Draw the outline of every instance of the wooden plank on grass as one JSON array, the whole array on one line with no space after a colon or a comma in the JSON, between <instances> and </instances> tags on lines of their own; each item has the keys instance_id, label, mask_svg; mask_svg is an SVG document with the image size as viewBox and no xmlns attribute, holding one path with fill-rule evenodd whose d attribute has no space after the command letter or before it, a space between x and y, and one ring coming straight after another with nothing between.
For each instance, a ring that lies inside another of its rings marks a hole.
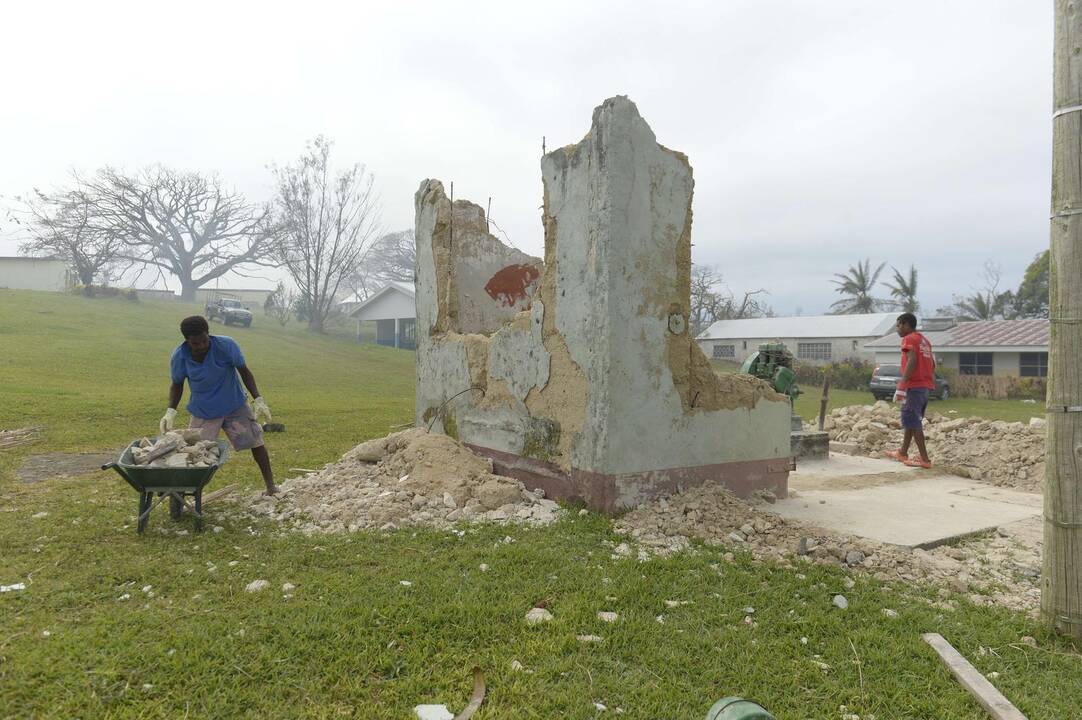
<instances>
[{"instance_id":1,"label":"wooden plank on grass","mask_svg":"<svg viewBox=\"0 0 1082 720\"><path fill-rule=\"evenodd\" d=\"M987 679L938 633L925 633L920 637L934 649L960 684L968 690L995 720L1027 720L1025 716L992 685Z\"/></svg>"}]
</instances>

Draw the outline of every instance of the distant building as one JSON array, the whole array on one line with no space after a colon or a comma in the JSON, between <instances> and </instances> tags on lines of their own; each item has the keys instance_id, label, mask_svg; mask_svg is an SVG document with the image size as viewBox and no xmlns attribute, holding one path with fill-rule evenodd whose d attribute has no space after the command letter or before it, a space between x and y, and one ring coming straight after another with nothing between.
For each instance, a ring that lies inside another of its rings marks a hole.
<instances>
[{"instance_id":1,"label":"distant building","mask_svg":"<svg viewBox=\"0 0 1082 720\"><path fill-rule=\"evenodd\" d=\"M940 366L956 370L961 375L1004 377L1028 377L1043 378L1047 376L1050 324L1048 319L971 321L957 323L950 319L928 319L920 329L932 344L934 354ZM865 344L866 349L873 353L877 364L898 364L900 360L900 339L895 333Z\"/></svg>"},{"instance_id":2,"label":"distant building","mask_svg":"<svg viewBox=\"0 0 1082 720\"><path fill-rule=\"evenodd\" d=\"M76 280L70 264L65 260L57 258L48 258L16 256L0 257L0 288L63 292L72 288Z\"/></svg>"},{"instance_id":3,"label":"distant building","mask_svg":"<svg viewBox=\"0 0 1082 720\"><path fill-rule=\"evenodd\" d=\"M865 348L866 344L879 338L894 327L898 313L860 314L792 317L775 317L717 321L699 335L697 341L708 358L733 361L740 364L763 343L783 342L799 361L812 364L822 364L847 360L873 361L875 352Z\"/></svg>"},{"instance_id":4,"label":"distant building","mask_svg":"<svg viewBox=\"0 0 1082 720\"><path fill-rule=\"evenodd\" d=\"M384 346L414 350L416 346L415 320L416 316L415 289L410 283L391 282L357 305L350 314L358 321L358 340L368 340ZM364 333L364 326L375 324L375 334Z\"/></svg>"},{"instance_id":5,"label":"distant building","mask_svg":"<svg viewBox=\"0 0 1082 720\"><path fill-rule=\"evenodd\" d=\"M202 304L221 297L234 298L251 309L261 309L269 296L273 293L275 289L239 288L215 288L203 287L196 290L195 295L195 302Z\"/></svg>"}]
</instances>

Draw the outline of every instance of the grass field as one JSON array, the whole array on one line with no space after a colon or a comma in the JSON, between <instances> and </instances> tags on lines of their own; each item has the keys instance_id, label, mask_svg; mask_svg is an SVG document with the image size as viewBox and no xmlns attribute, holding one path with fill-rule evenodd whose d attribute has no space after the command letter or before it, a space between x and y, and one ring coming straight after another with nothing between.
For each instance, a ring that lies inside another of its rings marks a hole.
<instances>
[{"instance_id":1,"label":"grass field","mask_svg":"<svg viewBox=\"0 0 1082 720\"><path fill-rule=\"evenodd\" d=\"M37 445L0 452L0 584L25 583L27 589L0 594L0 717L169 718L407 718L416 703L445 703L456 713L467 703L472 666L484 668L490 691L478 718L596 718L595 701L630 718L701 718L713 700L730 693L755 698L781 718L839 718L841 704L862 718L984 718L983 712L917 637L921 631L939 631L986 673L1032 719L1073 717L1082 696L1082 657L1023 615L961 603L958 611L936 610L923 601L935 593L879 584L862 576L847 590L843 571L812 566L796 570L755 563L738 550L729 562L722 547L649 563L613 558L604 543L615 540L608 519L591 513L542 529L469 528L463 536L407 531L312 537L281 533L273 524L237 524L207 511L223 532L180 535L160 510L142 538L133 529L136 495L115 474L102 472L29 484L16 481L14 472L31 453L110 450L154 429L166 403L168 353L180 341L175 326L187 307L0 290L0 429L43 423L46 437ZM412 418L412 355L258 322L249 330L232 328L284 433L269 436L270 453L281 478L288 467L317 467L362 440ZM260 487L253 463L244 456L229 462L214 482ZM526 627L522 615L543 600L556 618L546 625ZM243 588L255 578L270 580L272 589L249 595ZM599 609L619 612L620 621L610 626L595 619ZM830 598L840 591L850 600L847 612L833 610ZM575 634L600 634L600 644L579 644ZM287 600L277 588L288 581L298 587ZM667 599L689 600L691 605L666 609ZM1037 649L1019 641L1026 634L1038 638ZM883 617L884 607L899 611L896 620Z\"/></svg>"}]
</instances>

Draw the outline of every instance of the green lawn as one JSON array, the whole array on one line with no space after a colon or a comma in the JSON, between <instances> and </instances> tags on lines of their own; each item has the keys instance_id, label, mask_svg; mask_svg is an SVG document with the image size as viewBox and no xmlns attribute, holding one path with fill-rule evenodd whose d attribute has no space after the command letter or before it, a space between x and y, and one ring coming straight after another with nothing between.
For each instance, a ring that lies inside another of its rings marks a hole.
<instances>
[{"instance_id":1,"label":"green lawn","mask_svg":"<svg viewBox=\"0 0 1082 720\"><path fill-rule=\"evenodd\" d=\"M280 533L273 524L232 522L210 507L207 515L223 532L180 536L159 531L177 528L159 511L142 538L132 528L137 496L114 474L102 472L33 484L16 482L13 472L31 452L108 450L155 429L166 399L168 353L179 341L176 322L193 307L0 291L0 429L45 423L44 442L0 453L0 584L26 583L26 590L0 594L0 717L208 718L212 717L407 718L416 703L447 703L455 713L466 704L474 665L484 668L490 692L477 718L596 718L598 701L630 718L701 718L716 698L733 693L757 699L781 718L838 718L843 704L863 718L984 718L983 712L917 637L921 631L940 631L983 671L1001 673L995 682L1031 719L1072 717L1082 696L1082 658L1023 615L962 604L959 611L939 611L922 602L935 593L883 585L862 577L847 590L843 571L812 566L796 571L754 562L738 551L730 563L722 547L649 563L612 558L605 543L617 539L605 517L574 515L546 529L469 528L464 537L412 531L312 537ZM284 434L268 436L275 467L317 467L362 440L412 418L412 354L278 327L257 317L252 329L233 329ZM214 482L260 486L253 464L243 457L230 462ZM556 617L552 623L528 628L521 619L530 606L543 600ZM243 588L257 577L272 582L271 590L249 595ZM831 596L842 591L851 603L846 612L831 609ZM599 609L621 613L616 625L597 621ZM600 634L601 644L580 644L575 634ZM276 588L287 581L298 586L290 599ZM666 609L667 599L689 600L691 605ZM746 606L754 606L754 625L743 622ZM1038 638L1038 649L1019 642L1025 634ZM883 608L897 609L899 618L885 619Z\"/></svg>"}]
</instances>

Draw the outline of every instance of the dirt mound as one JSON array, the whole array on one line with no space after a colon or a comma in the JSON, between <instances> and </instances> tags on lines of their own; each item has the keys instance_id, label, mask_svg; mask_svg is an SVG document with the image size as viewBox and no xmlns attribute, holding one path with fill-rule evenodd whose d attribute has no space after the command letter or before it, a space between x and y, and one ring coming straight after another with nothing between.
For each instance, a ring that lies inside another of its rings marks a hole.
<instances>
[{"instance_id":1,"label":"dirt mound","mask_svg":"<svg viewBox=\"0 0 1082 720\"><path fill-rule=\"evenodd\" d=\"M748 504L713 484L708 484L641 505L617 520L616 531L633 541L615 546L614 554L627 557L637 552L641 560L652 554L666 555L688 549L691 537L703 540L706 544L745 549L758 558L774 560L785 566L813 563L844 566L884 581L925 582L942 589L943 598L959 592L978 604L995 604L1034 613L1039 603L1039 521L1002 528L994 536L975 538L957 546L941 547L929 551L882 544L861 538L840 536L818 528L790 521L769 512L770 504Z\"/></svg>"},{"instance_id":2,"label":"dirt mound","mask_svg":"<svg viewBox=\"0 0 1082 720\"><path fill-rule=\"evenodd\" d=\"M973 417L952 418L933 412L926 417L925 430L929 452L935 465L963 476L997 485L1032 491L1041 491L1045 470L1045 421L1036 417L1028 424L1017 422L991 421ZM877 457L900 446L903 433L900 425L899 406L880 401L870 406L852 406L834 409L823 425L832 440L850 445L851 452Z\"/></svg>"},{"instance_id":3,"label":"dirt mound","mask_svg":"<svg viewBox=\"0 0 1082 720\"><path fill-rule=\"evenodd\" d=\"M446 529L458 522L522 523L540 525L551 523L560 515L556 502L544 498L543 491L528 491L519 481L493 474L491 461L476 455L450 437L416 428L360 444L321 471L282 482L282 491L276 498L262 498L254 503L256 513L290 523L303 532L340 532L374 528L389 530L405 526L425 526Z\"/></svg>"}]
</instances>

